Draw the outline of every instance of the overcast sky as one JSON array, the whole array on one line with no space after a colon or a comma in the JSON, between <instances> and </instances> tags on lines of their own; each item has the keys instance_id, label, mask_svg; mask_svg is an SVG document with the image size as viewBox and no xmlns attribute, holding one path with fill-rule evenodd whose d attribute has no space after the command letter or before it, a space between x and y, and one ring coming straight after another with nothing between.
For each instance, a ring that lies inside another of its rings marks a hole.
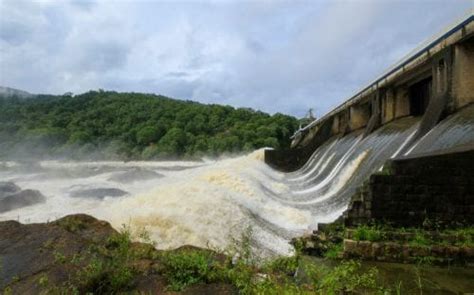
<instances>
[{"instance_id":1,"label":"overcast sky","mask_svg":"<svg viewBox=\"0 0 474 295\"><path fill-rule=\"evenodd\" d=\"M439 0L281 1L258 0L252 1L111 1L38 1L0 0L0 85L17 88L31 92L61 94L68 91L78 93L100 88L109 90L157 93L176 98L256 108L268 112L282 112L302 117L309 108L314 108L318 115L325 113L355 93L424 40L473 9L474 0Z\"/></svg>"}]
</instances>

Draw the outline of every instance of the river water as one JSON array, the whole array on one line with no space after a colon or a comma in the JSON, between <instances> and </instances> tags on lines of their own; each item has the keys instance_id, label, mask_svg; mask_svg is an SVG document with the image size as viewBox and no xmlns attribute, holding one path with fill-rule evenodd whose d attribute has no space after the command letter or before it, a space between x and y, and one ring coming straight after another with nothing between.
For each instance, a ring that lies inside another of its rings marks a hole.
<instances>
[{"instance_id":1,"label":"river water","mask_svg":"<svg viewBox=\"0 0 474 295\"><path fill-rule=\"evenodd\" d=\"M414 143L409 141L419 126L419 119L408 117L387 124L365 137L358 131L342 136L335 136L319 147L301 169L292 173L282 173L272 169L263 162L264 149L246 155L213 161L187 162L89 162L43 161L26 163L10 161L0 162L0 180L13 182L22 188L39 190L46 198L45 202L0 213L0 220L12 219L27 223L51 221L68 214L85 213L109 221L117 230L124 224L135 230L147 230L160 249L174 248L187 244L203 247L225 249L250 228L253 246L262 256L291 254L293 250L288 242L292 238L312 231L317 228L317 223L333 221L346 209L350 198L360 184L372 173L381 169L386 159L412 154L443 149L466 144L474 144L474 105L443 120L430 132Z\"/></svg>"}]
</instances>

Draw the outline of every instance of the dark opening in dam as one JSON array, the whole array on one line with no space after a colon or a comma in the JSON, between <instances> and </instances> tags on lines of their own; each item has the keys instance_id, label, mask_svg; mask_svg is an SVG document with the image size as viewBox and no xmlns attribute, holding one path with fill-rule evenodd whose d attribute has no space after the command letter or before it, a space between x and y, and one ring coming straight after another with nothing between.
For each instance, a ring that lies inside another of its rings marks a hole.
<instances>
[{"instance_id":1,"label":"dark opening in dam","mask_svg":"<svg viewBox=\"0 0 474 295\"><path fill-rule=\"evenodd\" d=\"M415 116L420 116L424 114L428 106L431 96L432 78L430 77L418 82L411 86L409 90L410 106L410 115Z\"/></svg>"}]
</instances>

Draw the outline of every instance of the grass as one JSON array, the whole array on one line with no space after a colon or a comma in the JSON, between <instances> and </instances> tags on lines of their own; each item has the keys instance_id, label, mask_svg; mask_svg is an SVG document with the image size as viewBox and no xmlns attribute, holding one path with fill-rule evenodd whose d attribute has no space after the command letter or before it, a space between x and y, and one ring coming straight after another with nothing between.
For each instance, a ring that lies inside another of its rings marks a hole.
<instances>
[{"instance_id":1,"label":"grass","mask_svg":"<svg viewBox=\"0 0 474 295\"><path fill-rule=\"evenodd\" d=\"M412 246L423 247L427 247L431 246L434 242L432 240L425 236L424 232L416 229L414 237L409 241L409 244Z\"/></svg>"},{"instance_id":2,"label":"grass","mask_svg":"<svg viewBox=\"0 0 474 295\"><path fill-rule=\"evenodd\" d=\"M343 261L340 265L336 267L323 277L318 287L318 291L322 294L343 294L357 291L370 292L376 292L379 288L376 281L378 273L377 268L372 268L368 271L364 273L360 273L360 263L355 261Z\"/></svg>"},{"instance_id":3,"label":"grass","mask_svg":"<svg viewBox=\"0 0 474 295\"><path fill-rule=\"evenodd\" d=\"M97 249L105 255L106 259L101 259L96 256L92 258L87 266L77 273L76 279L83 290L97 294L106 294L113 293L118 290L126 290L131 288L134 275L134 271L130 265L132 258L130 231L125 225L120 233L112 235L107 241L105 249Z\"/></svg>"},{"instance_id":4,"label":"grass","mask_svg":"<svg viewBox=\"0 0 474 295\"><path fill-rule=\"evenodd\" d=\"M446 233L451 234L456 236L458 240L456 243L457 246L474 247L474 227L468 227L464 228L450 230L447 230Z\"/></svg>"},{"instance_id":5,"label":"grass","mask_svg":"<svg viewBox=\"0 0 474 295\"><path fill-rule=\"evenodd\" d=\"M54 251L53 254L56 264L67 264L77 269L69 277L67 281L59 285L51 285L47 276L43 274L38 280L38 285L46 294L112 294L133 289L133 280L136 274L131 265L134 253L131 248L130 230L124 226L120 232L109 237L104 245L91 245L88 250L80 254L76 253L71 257L67 257L58 251ZM68 227L72 224L68 223L65 225Z\"/></svg>"},{"instance_id":6,"label":"grass","mask_svg":"<svg viewBox=\"0 0 474 295\"><path fill-rule=\"evenodd\" d=\"M162 267L163 271L162 272L168 281L170 290L175 291L179 291L191 285L199 283L208 283L215 280L217 267L213 265L214 260L211 254L203 251L194 251L183 251L175 253L168 253L162 257L163 266Z\"/></svg>"},{"instance_id":7,"label":"grass","mask_svg":"<svg viewBox=\"0 0 474 295\"><path fill-rule=\"evenodd\" d=\"M369 241L373 242L382 241L388 241L388 233L411 234L413 235L408 237L407 243L412 246L428 247L434 245L443 245L445 246L450 245L457 246L474 247L474 227L465 227L453 229L449 229L430 231L418 228L394 228L387 225L361 225L354 229L353 235L353 239L359 241ZM448 235L457 237L454 241L443 237Z\"/></svg>"},{"instance_id":8,"label":"grass","mask_svg":"<svg viewBox=\"0 0 474 295\"><path fill-rule=\"evenodd\" d=\"M353 236L355 240L360 241L372 241L370 242L380 241L385 239L385 236L383 230L378 226L373 226L361 225L355 229Z\"/></svg>"},{"instance_id":9,"label":"grass","mask_svg":"<svg viewBox=\"0 0 474 295\"><path fill-rule=\"evenodd\" d=\"M324 257L330 259L339 259L344 250L343 247L342 243L340 244L334 244L330 246L328 250L324 253Z\"/></svg>"},{"instance_id":10,"label":"grass","mask_svg":"<svg viewBox=\"0 0 474 295\"><path fill-rule=\"evenodd\" d=\"M57 224L66 230L72 233L82 230L86 228L86 224L85 224L80 220L72 217L71 218L67 218L60 220L61 221Z\"/></svg>"}]
</instances>

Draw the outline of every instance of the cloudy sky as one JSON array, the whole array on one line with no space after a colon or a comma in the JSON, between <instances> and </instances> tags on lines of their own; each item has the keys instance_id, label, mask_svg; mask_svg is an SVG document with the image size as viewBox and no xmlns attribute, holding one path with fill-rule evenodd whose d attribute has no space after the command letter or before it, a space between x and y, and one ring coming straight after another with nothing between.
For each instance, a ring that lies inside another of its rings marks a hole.
<instances>
[{"instance_id":1,"label":"cloudy sky","mask_svg":"<svg viewBox=\"0 0 474 295\"><path fill-rule=\"evenodd\" d=\"M109 90L157 93L177 98L255 108L272 113L281 112L302 116L310 107L320 116L349 97L424 40L473 9L474 0L440 0L278 1L261 0L231 1L222 0L204 1L115 1L111 0L81 1L42 1L0 0L0 85L17 88L31 92L61 94L68 91L79 93L100 88Z\"/></svg>"}]
</instances>

